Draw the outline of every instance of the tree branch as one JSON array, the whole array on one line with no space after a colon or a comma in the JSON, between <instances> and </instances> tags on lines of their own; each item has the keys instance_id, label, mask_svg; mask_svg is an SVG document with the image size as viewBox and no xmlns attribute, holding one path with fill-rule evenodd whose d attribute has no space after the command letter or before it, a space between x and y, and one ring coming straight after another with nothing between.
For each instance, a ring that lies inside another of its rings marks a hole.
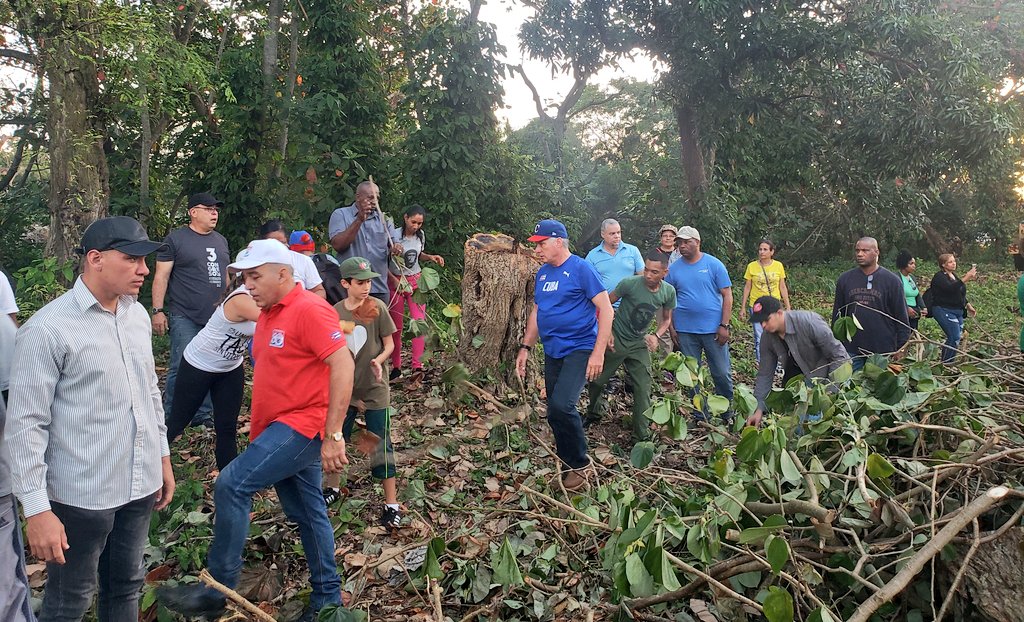
<instances>
[{"instance_id":1,"label":"tree branch","mask_svg":"<svg viewBox=\"0 0 1024 622\"><path fill-rule=\"evenodd\" d=\"M551 116L546 111L541 99L538 91L533 83L527 76L521 64L516 66L512 67L512 71L518 71L527 87L528 87L532 94L539 117L546 120L551 120Z\"/></svg>"},{"instance_id":2,"label":"tree branch","mask_svg":"<svg viewBox=\"0 0 1024 622\"><path fill-rule=\"evenodd\" d=\"M11 59L34 65L37 61L37 57L29 52L7 48L0 48L0 57L10 58Z\"/></svg>"},{"instance_id":3,"label":"tree branch","mask_svg":"<svg viewBox=\"0 0 1024 622\"><path fill-rule=\"evenodd\" d=\"M905 589L910 582L936 554L940 552L963 528L1007 496L1009 489L1003 486L996 486L974 500L941 530L910 559L906 566L880 589L863 602L848 620L848 622L867 622L875 611L883 604L888 602Z\"/></svg>"}]
</instances>

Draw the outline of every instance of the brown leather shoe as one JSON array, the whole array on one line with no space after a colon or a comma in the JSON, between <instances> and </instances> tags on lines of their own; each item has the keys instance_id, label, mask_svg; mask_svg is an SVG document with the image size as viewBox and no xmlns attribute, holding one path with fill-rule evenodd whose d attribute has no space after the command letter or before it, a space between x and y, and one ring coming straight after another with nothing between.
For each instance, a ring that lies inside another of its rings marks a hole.
<instances>
[{"instance_id":1,"label":"brown leather shoe","mask_svg":"<svg viewBox=\"0 0 1024 622\"><path fill-rule=\"evenodd\" d=\"M580 471L583 469L579 470L571 470L564 473L562 477L562 486L567 491L576 491L587 486L587 481Z\"/></svg>"}]
</instances>

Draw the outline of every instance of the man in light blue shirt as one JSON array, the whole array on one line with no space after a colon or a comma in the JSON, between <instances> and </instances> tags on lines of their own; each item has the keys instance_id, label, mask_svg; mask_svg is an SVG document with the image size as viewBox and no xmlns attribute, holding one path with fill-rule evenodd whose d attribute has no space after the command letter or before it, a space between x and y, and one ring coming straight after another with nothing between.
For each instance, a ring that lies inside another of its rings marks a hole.
<instances>
[{"instance_id":1,"label":"man in light blue shirt","mask_svg":"<svg viewBox=\"0 0 1024 622\"><path fill-rule=\"evenodd\" d=\"M699 363L703 360L708 366L714 381L716 394L732 401L733 391L729 350L730 322L733 303L730 278L724 264L718 259L701 251L701 240L699 232L694 227L684 226L677 232L678 246L681 259L672 264L664 281L676 289L677 302L673 317L673 325L682 354L696 358ZM732 419L732 404L723 418Z\"/></svg>"},{"instance_id":2,"label":"man in light blue shirt","mask_svg":"<svg viewBox=\"0 0 1024 622\"><path fill-rule=\"evenodd\" d=\"M637 247L623 242L620 224L615 220L610 218L603 221L601 227L601 235L603 242L588 253L586 259L597 271L604 287L608 292L612 291L619 282L626 277L643 274L645 264L643 256Z\"/></svg>"},{"instance_id":3,"label":"man in light blue shirt","mask_svg":"<svg viewBox=\"0 0 1024 622\"><path fill-rule=\"evenodd\" d=\"M367 258L370 262L372 270L380 276L372 280L371 295L388 305L389 293L386 277L391 243L390 233L391 225L382 220L379 208L379 188L371 181L364 181L357 186L354 203L349 206L336 209L332 214L329 221L329 239L338 256L339 261L355 256Z\"/></svg>"}]
</instances>

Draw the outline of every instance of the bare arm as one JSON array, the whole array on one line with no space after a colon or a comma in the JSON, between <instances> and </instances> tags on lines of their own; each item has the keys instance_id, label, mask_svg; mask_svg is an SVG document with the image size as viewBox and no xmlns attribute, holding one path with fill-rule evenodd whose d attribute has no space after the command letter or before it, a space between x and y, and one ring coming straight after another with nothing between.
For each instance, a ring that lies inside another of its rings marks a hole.
<instances>
[{"instance_id":1,"label":"bare arm","mask_svg":"<svg viewBox=\"0 0 1024 622\"><path fill-rule=\"evenodd\" d=\"M788 286L785 278L780 279L779 285L783 303L786 310L791 310L791 306L790 302Z\"/></svg>"},{"instance_id":2,"label":"bare arm","mask_svg":"<svg viewBox=\"0 0 1024 622\"><path fill-rule=\"evenodd\" d=\"M311 292L326 300L326 291L322 283L309 290L307 290Z\"/></svg>"},{"instance_id":3,"label":"bare arm","mask_svg":"<svg viewBox=\"0 0 1024 622\"><path fill-rule=\"evenodd\" d=\"M163 308L165 303L165 298L170 276L174 263L173 261L157 261L156 263L152 289L152 303L154 308ZM152 326L154 332L160 335L166 334L168 327L168 322L166 312L153 313Z\"/></svg>"},{"instance_id":4,"label":"bare arm","mask_svg":"<svg viewBox=\"0 0 1024 622\"><path fill-rule=\"evenodd\" d=\"M354 362L349 348L341 347L323 361L329 366L330 372L329 399L325 427L326 437L323 442L321 452L324 469L328 472L339 472L343 465L348 463L344 440L334 441L331 435L342 430L343 423L350 404L354 373Z\"/></svg>"},{"instance_id":5,"label":"bare arm","mask_svg":"<svg viewBox=\"0 0 1024 622\"><path fill-rule=\"evenodd\" d=\"M723 346L728 342L730 334L730 326L733 301L731 286L719 289L722 296L722 315L720 325L717 330L715 339L718 344Z\"/></svg>"},{"instance_id":6,"label":"bare arm","mask_svg":"<svg viewBox=\"0 0 1024 622\"><path fill-rule=\"evenodd\" d=\"M258 321L260 310L251 296L239 294L232 297L224 303L224 312L225 316L228 320L233 322L250 321Z\"/></svg>"},{"instance_id":7,"label":"bare arm","mask_svg":"<svg viewBox=\"0 0 1024 622\"><path fill-rule=\"evenodd\" d=\"M337 234L330 240L333 248L340 253L347 251L354 241L365 219L357 210L356 217L350 225L343 231Z\"/></svg>"},{"instance_id":8,"label":"bare arm","mask_svg":"<svg viewBox=\"0 0 1024 622\"><path fill-rule=\"evenodd\" d=\"M749 279L746 279L744 288L741 299L741 306L739 313L740 320L746 320L746 310L748 307L748 301L753 282Z\"/></svg>"},{"instance_id":9,"label":"bare arm","mask_svg":"<svg viewBox=\"0 0 1024 622\"><path fill-rule=\"evenodd\" d=\"M594 349L588 362L586 376L588 380L592 381L599 377L603 369L604 356L610 339L614 312L607 292L601 292L592 298L598 312L598 333Z\"/></svg>"},{"instance_id":10,"label":"bare arm","mask_svg":"<svg viewBox=\"0 0 1024 622\"><path fill-rule=\"evenodd\" d=\"M537 316L538 308L535 302L532 306L524 336L521 344L532 347L537 343L539 334L537 322ZM529 355L528 349L523 348L519 348L516 359L516 372L519 377L525 377L526 365Z\"/></svg>"}]
</instances>

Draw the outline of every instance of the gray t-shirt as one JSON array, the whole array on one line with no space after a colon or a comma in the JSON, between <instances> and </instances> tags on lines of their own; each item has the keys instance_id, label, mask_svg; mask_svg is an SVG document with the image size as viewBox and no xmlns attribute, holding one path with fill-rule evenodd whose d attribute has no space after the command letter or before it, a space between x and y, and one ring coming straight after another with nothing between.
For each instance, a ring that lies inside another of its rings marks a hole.
<instances>
[{"instance_id":1,"label":"gray t-shirt","mask_svg":"<svg viewBox=\"0 0 1024 622\"><path fill-rule=\"evenodd\" d=\"M421 273L421 267L419 261L419 257L423 250L424 246L424 239L420 237L422 234L422 229L419 235L414 235L407 237L403 236L403 227L394 227L391 232L391 237L394 242L401 245L403 249L402 257L405 265L401 267L392 259L390 268L392 273L396 275L412 276Z\"/></svg>"},{"instance_id":2,"label":"gray t-shirt","mask_svg":"<svg viewBox=\"0 0 1024 622\"><path fill-rule=\"evenodd\" d=\"M187 226L172 231L165 240L167 247L157 253L157 261L173 261L165 303L168 312L185 316L197 324L205 325L212 314L226 286L227 265L231 261L226 239L215 231L201 235Z\"/></svg>"},{"instance_id":3,"label":"gray t-shirt","mask_svg":"<svg viewBox=\"0 0 1024 622\"><path fill-rule=\"evenodd\" d=\"M352 244L343 252L337 254L339 262L351 257L362 257L369 260L372 270L381 275L372 281L371 294L388 294L388 288L386 276L388 270L388 245L390 224L382 222L378 211L374 211L360 227ZM329 222L329 238L333 239L336 235L345 231L356 220L357 208L354 204L347 207L339 208L332 213Z\"/></svg>"}]
</instances>

